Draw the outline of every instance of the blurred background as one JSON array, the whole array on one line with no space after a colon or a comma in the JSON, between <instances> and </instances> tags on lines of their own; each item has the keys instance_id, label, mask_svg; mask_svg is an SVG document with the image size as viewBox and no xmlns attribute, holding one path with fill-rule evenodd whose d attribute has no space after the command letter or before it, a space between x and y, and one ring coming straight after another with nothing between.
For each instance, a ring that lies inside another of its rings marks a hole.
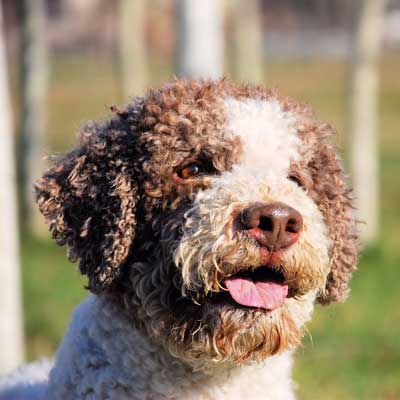
<instances>
[{"instance_id":1,"label":"blurred background","mask_svg":"<svg viewBox=\"0 0 400 400\"><path fill-rule=\"evenodd\" d=\"M101 120L110 115L110 106L123 103L153 87L157 87L174 76L209 77L227 76L235 80L262 83L313 107L321 119L334 125L339 132L334 142L341 150L355 190L362 252L358 271L351 282L352 294L345 305L318 307L302 346L297 352L295 374L300 399L400 399L400 208L400 0L34 0L1 0L0 68L0 266L2 285L0 292L0 372L6 372L23 361L52 355L60 342L73 308L88 294L84 289L85 280L66 259L65 250L53 243L33 203L32 183L45 167L49 156L65 151L74 143L80 127L90 119Z\"/></svg>"}]
</instances>

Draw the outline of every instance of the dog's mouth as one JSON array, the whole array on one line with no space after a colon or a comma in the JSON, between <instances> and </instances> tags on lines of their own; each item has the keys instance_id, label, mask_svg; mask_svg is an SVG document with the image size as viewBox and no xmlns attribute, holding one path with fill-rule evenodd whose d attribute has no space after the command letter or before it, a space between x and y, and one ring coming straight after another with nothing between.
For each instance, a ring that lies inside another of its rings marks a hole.
<instances>
[{"instance_id":1,"label":"dog's mouth","mask_svg":"<svg viewBox=\"0 0 400 400\"><path fill-rule=\"evenodd\" d=\"M241 305L254 308L261 308L269 310L274 310L282 306L289 292L289 287L284 281L284 275L279 271L267 266L262 266L253 271L248 271L239 273L224 280L225 286L234 301Z\"/></svg>"},{"instance_id":2,"label":"dog's mouth","mask_svg":"<svg viewBox=\"0 0 400 400\"><path fill-rule=\"evenodd\" d=\"M262 309L272 311L282 306L286 298L293 296L293 291L289 286L281 269L271 265L265 265L252 270L247 269L239 272L224 279L221 284L225 290L222 295L226 298L226 296L237 305L249 308Z\"/></svg>"}]
</instances>

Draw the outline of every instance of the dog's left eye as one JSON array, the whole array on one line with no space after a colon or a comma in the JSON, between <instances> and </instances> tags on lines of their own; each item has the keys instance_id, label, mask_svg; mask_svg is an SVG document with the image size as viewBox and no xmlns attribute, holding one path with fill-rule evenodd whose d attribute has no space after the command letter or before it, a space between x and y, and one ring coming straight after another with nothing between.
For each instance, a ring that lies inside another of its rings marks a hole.
<instances>
[{"instance_id":1,"label":"dog's left eye","mask_svg":"<svg viewBox=\"0 0 400 400\"><path fill-rule=\"evenodd\" d=\"M178 176L184 179L187 179L195 177L199 175L203 172L204 172L203 169L202 165L196 163L192 163L184 167L178 171Z\"/></svg>"}]
</instances>

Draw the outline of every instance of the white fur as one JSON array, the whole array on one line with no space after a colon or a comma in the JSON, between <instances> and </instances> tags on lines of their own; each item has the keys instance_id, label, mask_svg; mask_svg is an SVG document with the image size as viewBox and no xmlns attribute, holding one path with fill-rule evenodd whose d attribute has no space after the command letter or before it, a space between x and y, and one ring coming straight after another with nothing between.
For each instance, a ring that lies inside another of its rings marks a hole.
<instances>
[{"instance_id":1,"label":"white fur","mask_svg":"<svg viewBox=\"0 0 400 400\"><path fill-rule=\"evenodd\" d=\"M275 174L283 175L287 173L289 167L290 161L299 159L298 148L300 144L300 140L294 127L295 118L294 115L283 111L280 103L276 99L267 100L247 99L242 101L232 98L226 98L224 101L227 117L227 130L234 135L240 137L244 146L244 154L240 165L261 168L266 172L272 169Z\"/></svg>"}]
</instances>

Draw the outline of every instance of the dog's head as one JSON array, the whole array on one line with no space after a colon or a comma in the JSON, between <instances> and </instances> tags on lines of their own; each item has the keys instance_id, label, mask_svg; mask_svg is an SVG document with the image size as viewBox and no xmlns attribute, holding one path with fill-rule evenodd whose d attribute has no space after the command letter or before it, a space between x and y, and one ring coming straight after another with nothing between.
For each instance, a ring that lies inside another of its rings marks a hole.
<instances>
[{"instance_id":1,"label":"dog's head","mask_svg":"<svg viewBox=\"0 0 400 400\"><path fill-rule=\"evenodd\" d=\"M357 254L355 232L350 202L340 163L333 148L326 140L332 133L331 126L317 122L309 110L260 87L234 85L226 81L202 82L178 80L135 100L123 109L112 108L116 116L101 125L91 123L82 131L79 147L61 158L36 184L38 203L58 244L68 244L70 259L79 261L80 272L88 274L90 291L120 299L138 326L170 352L198 369L220 362L235 363L257 360L295 346L299 342L302 324L309 319L314 302L327 303L344 299L347 295L349 278L355 267Z\"/></svg>"}]
</instances>

